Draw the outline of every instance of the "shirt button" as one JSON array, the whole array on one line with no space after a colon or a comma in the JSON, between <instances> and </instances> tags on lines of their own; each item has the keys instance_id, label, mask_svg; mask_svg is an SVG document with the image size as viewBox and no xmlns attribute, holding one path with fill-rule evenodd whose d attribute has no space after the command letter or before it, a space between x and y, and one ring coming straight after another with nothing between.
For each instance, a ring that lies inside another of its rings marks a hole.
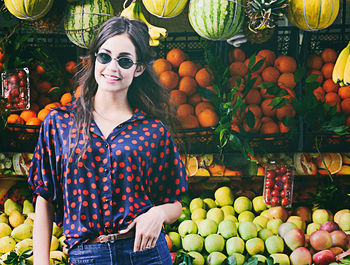
<instances>
[{"instance_id":1,"label":"shirt button","mask_svg":"<svg viewBox=\"0 0 350 265\"><path fill-rule=\"evenodd\" d=\"M123 126L121 124L117 126L117 128L121 128Z\"/></svg>"},{"instance_id":2,"label":"shirt button","mask_svg":"<svg viewBox=\"0 0 350 265\"><path fill-rule=\"evenodd\" d=\"M109 148L109 146L106 142L105 147L108 148Z\"/></svg>"},{"instance_id":3,"label":"shirt button","mask_svg":"<svg viewBox=\"0 0 350 265\"><path fill-rule=\"evenodd\" d=\"M114 230L110 228L108 229L107 230L108 233L112 233L113 231Z\"/></svg>"},{"instance_id":4,"label":"shirt button","mask_svg":"<svg viewBox=\"0 0 350 265\"><path fill-rule=\"evenodd\" d=\"M105 168L104 171L106 173L110 172L109 171L109 169Z\"/></svg>"}]
</instances>

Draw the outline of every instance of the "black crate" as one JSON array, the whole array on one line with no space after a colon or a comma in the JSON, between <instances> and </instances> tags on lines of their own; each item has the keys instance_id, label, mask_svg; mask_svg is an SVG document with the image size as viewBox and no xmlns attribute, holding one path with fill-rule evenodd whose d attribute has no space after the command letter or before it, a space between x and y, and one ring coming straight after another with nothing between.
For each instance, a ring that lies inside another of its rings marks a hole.
<instances>
[{"instance_id":1,"label":"black crate","mask_svg":"<svg viewBox=\"0 0 350 265\"><path fill-rule=\"evenodd\" d=\"M315 152L319 150L323 152L348 152L350 144L350 134L342 135L338 135L330 132L326 132L322 131L315 132L306 131L304 134L304 146L303 150L306 152Z\"/></svg>"},{"instance_id":2,"label":"black crate","mask_svg":"<svg viewBox=\"0 0 350 265\"><path fill-rule=\"evenodd\" d=\"M34 150L38 140L38 133L41 126L33 125L26 125L8 124L7 128L0 131L0 152L34 152Z\"/></svg>"}]
</instances>

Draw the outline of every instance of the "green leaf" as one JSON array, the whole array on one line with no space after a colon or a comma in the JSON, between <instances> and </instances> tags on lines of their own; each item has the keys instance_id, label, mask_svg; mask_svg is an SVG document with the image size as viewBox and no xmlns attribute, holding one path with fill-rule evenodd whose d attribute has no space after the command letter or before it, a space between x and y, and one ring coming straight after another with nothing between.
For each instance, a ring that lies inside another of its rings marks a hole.
<instances>
[{"instance_id":1,"label":"green leaf","mask_svg":"<svg viewBox=\"0 0 350 265\"><path fill-rule=\"evenodd\" d=\"M253 72L255 72L259 70L263 65L265 61L265 58L264 58L260 60L251 68L252 73Z\"/></svg>"},{"instance_id":2,"label":"green leaf","mask_svg":"<svg viewBox=\"0 0 350 265\"><path fill-rule=\"evenodd\" d=\"M269 265L274 265L274 261L272 257L268 257L266 260L266 264ZM278 264L277 262L276 264Z\"/></svg>"},{"instance_id":3,"label":"green leaf","mask_svg":"<svg viewBox=\"0 0 350 265\"><path fill-rule=\"evenodd\" d=\"M25 251L21 254L21 257L25 258L24 259L29 257L33 255L33 250L31 249L29 249Z\"/></svg>"},{"instance_id":4,"label":"green leaf","mask_svg":"<svg viewBox=\"0 0 350 265\"><path fill-rule=\"evenodd\" d=\"M251 128L253 128L255 124L255 117L253 113L248 109L248 111L246 113L246 117L247 125Z\"/></svg>"},{"instance_id":5,"label":"green leaf","mask_svg":"<svg viewBox=\"0 0 350 265\"><path fill-rule=\"evenodd\" d=\"M295 83L297 83L303 79L306 73L306 69L305 65L303 65L297 69L294 73L294 79Z\"/></svg>"},{"instance_id":6,"label":"green leaf","mask_svg":"<svg viewBox=\"0 0 350 265\"><path fill-rule=\"evenodd\" d=\"M245 265L258 265L259 263L259 262L258 258L254 257L250 257L247 261L242 264Z\"/></svg>"},{"instance_id":7,"label":"green leaf","mask_svg":"<svg viewBox=\"0 0 350 265\"><path fill-rule=\"evenodd\" d=\"M230 255L224 262L223 264L232 265L237 265L236 259L234 255Z\"/></svg>"},{"instance_id":8,"label":"green leaf","mask_svg":"<svg viewBox=\"0 0 350 265\"><path fill-rule=\"evenodd\" d=\"M309 75L306 79L306 83L315 83L319 76L319 74L313 74Z\"/></svg>"},{"instance_id":9,"label":"green leaf","mask_svg":"<svg viewBox=\"0 0 350 265\"><path fill-rule=\"evenodd\" d=\"M255 66L256 57L256 53L255 53L251 55L249 59L248 67L250 70L253 66L254 64Z\"/></svg>"}]
</instances>

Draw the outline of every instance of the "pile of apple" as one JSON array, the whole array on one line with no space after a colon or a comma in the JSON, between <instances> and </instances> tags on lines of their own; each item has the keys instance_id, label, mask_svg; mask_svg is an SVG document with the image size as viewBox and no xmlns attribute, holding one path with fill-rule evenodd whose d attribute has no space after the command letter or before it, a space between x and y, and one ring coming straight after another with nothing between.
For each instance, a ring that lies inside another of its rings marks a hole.
<instances>
[{"instance_id":1,"label":"pile of apple","mask_svg":"<svg viewBox=\"0 0 350 265\"><path fill-rule=\"evenodd\" d=\"M177 231L171 230L166 236L173 258L177 252L185 252L194 258L193 264L200 264L217 265L221 264L230 256L236 258L236 264L241 265L253 257L264 263L268 258L272 258L274 263L282 265L320 264L325 265L339 261L347 256L350 257L349 243L350 239L350 209L344 209L333 214L327 209L317 209L313 211L303 205L289 211L280 206L267 208L261 195L251 199L245 196L234 197L232 190L228 187L221 187L216 190L213 198L193 198L188 205L183 207L183 212L178 221Z\"/></svg>"}]
</instances>

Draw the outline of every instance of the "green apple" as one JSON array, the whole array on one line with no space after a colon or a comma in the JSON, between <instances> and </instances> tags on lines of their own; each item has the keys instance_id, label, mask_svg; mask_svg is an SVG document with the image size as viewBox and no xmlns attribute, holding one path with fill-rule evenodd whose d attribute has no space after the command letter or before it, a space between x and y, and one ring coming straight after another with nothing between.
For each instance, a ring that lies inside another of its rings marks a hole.
<instances>
[{"instance_id":1,"label":"green apple","mask_svg":"<svg viewBox=\"0 0 350 265\"><path fill-rule=\"evenodd\" d=\"M233 206L231 205L226 205L222 207L221 208L221 209L224 213L224 217L231 215L234 216L235 212Z\"/></svg>"},{"instance_id":2,"label":"green apple","mask_svg":"<svg viewBox=\"0 0 350 265\"><path fill-rule=\"evenodd\" d=\"M268 239L269 237L274 235L272 231L271 230L267 228L264 228L258 232L258 237L265 241L266 241L267 237Z\"/></svg>"},{"instance_id":3,"label":"green apple","mask_svg":"<svg viewBox=\"0 0 350 265\"><path fill-rule=\"evenodd\" d=\"M178 231L181 237L185 237L188 234L196 234L198 232L198 228L195 222L191 220L186 220L182 222L181 222L178 228Z\"/></svg>"},{"instance_id":4,"label":"green apple","mask_svg":"<svg viewBox=\"0 0 350 265\"><path fill-rule=\"evenodd\" d=\"M168 234L171 239L173 244L172 247L172 251L176 251L180 249L181 249L182 245L181 247L181 237L179 233L175 232L169 232Z\"/></svg>"},{"instance_id":5,"label":"green apple","mask_svg":"<svg viewBox=\"0 0 350 265\"><path fill-rule=\"evenodd\" d=\"M319 229L321 225L322 224L316 223L312 223L308 224L306 231L307 236L308 235L312 235L310 234L316 231L319 230Z\"/></svg>"},{"instance_id":6,"label":"green apple","mask_svg":"<svg viewBox=\"0 0 350 265\"><path fill-rule=\"evenodd\" d=\"M256 225L252 222L246 221L248 222L239 223L238 230L240 235L242 239L246 241L247 240L251 238L257 237L258 232L257 229Z\"/></svg>"},{"instance_id":7,"label":"green apple","mask_svg":"<svg viewBox=\"0 0 350 265\"><path fill-rule=\"evenodd\" d=\"M207 258L207 264L210 265L221 265L226 258L227 258L223 253L219 252L212 252L212 254L211 252Z\"/></svg>"},{"instance_id":8,"label":"green apple","mask_svg":"<svg viewBox=\"0 0 350 265\"><path fill-rule=\"evenodd\" d=\"M277 263L280 265L290 265L290 261L288 255L280 253L276 253L269 255L273 258L274 264Z\"/></svg>"},{"instance_id":9,"label":"green apple","mask_svg":"<svg viewBox=\"0 0 350 265\"><path fill-rule=\"evenodd\" d=\"M328 211L325 209L318 209L314 211L312 215L312 221L315 223L323 224L322 223L332 220L331 219L331 218Z\"/></svg>"},{"instance_id":10,"label":"green apple","mask_svg":"<svg viewBox=\"0 0 350 265\"><path fill-rule=\"evenodd\" d=\"M239 214L245 211L251 211L252 209L252 203L249 198L244 196L239 196L234 202L234 209L237 214Z\"/></svg>"},{"instance_id":11,"label":"green apple","mask_svg":"<svg viewBox=\"0 0 350 265\"><path fill-rule=\"evenodd\" d=\"M221 235L217 234L211 234L207 236L204 241L205 248L208 253L216 252L222 252L225 246L225 241L223 237Z\"/></svg>"},{"instance_id":12,"label":"green apple","mask_svg":"<svg viewBox=\"0 0 350 265\"><path fill-rule=\"evenodd\" d=\"M258 232L264 228L259 224L256 224L255 222L255 224L257 228L257 230Z\"/></svg>"},{"instance_id":13,"label":"green apple","mask_svg":"<svg viewBox=\"0 0 350 265\"><path fill-rule=\"evenodd\" d=\"M251 256L254 257L258 259L258 261L259 261L265 264L267 258L264 256L260 254L256 254L256 255Z\"/></svg>"},{"instance_id":14,"label":"green apple","mask_svg":"<svg viewBox=\"0 0 350 265\"><path fill-rule=\"evenodd\" d=\"M241 222L239 223L248 221L252 222L254 220L255 216L253 212L249 211L245 211L241 212L238 216L238 221Z\"/></svg>"},{"instance_id":15,"label":"green apple","mask_svg":"<svg viewBox=\"0 0 350 265\"><path fill-rule=\"evenodd\" d=\"M217 223L214 221L210 219L205 219L201 221L198 226L198 233L203 237L207 237L208 235L217 233L218 227Z\"/></svg>"},{"instance_id":16,"label":"green apple","mask_svg":"<svg viewBox=\"0 0 350 265\"><path fill-rule=\"evenodd\" d=\"M304 232L305 232L306 224L306 222L299 216L292 216L288 217L288 218L286 222L290 222L294 223L297 227L298 228L302 230Z\"/></svg>"},{"instance_id":17,"label":"green apple","mask_svg":"<svg viewBox=\"0 0 350 265\"><path fill-rule=\"evenodd\" d=\"M197 234L187 234L182 240L182 245L184 250L189 251L196 251L201 252L203 248L204 239L199 235Z\"/></svg>"},{"instance_id":18,"label":"green apple","mask_svg":"<svg viewBox=\"0 0 350 265\"><path fill-rule=\"evenodd\" d=\"M340 218L339 221L339 227L344 231L349 231L350 229L350 212L346 212L348 213L343 213Z\"/></svg>"},{"instance_id":19,"label":"green apple","mask_svg":"<svg viewBox=\"0 0 350 265\"><path fill-rule=\"evenodd\" d=\"M217 206L214 200L210 198L207 198L203 199L203 200L205 207L206 210L210 210L209 209L217 207Z\"/></svg>"},{"instance_id":20,"label":"green apple","mask_svg":"<svg viewBox=\"0 0 350 265\"><path fill-rule=\"evenodd\" d=\"M260 216L264 216L268 218L269 219L270 219L269 216L269 209L265 209L267 210L263 210L260 214Z\"/></svg>"},{"instance_id":21,"label":"green apple","mask_svg":"<svg viewBox=\"0 0 350 265\"><path fill-rule=\"evenodd\" d=\"M207 217L207 219L211 219L215 221L218 225L223 219L224 221L224 215L223 211L219 208L214 208L210 209L207 213L206 219Z\"/></svg>"},{"instance_id":22,"label":"green apple","mask_svg":"<svg viewBox=\"0 0 350 265\"><path fill-rule=\"evenodd\" d=\"M269 220L266 227L269 229L276 235L278 234L278 230L279 226L284 222L280 219L273 219Z\"/></svg>"},{"instance_id":23,"label":"green apple","mask_svg":"<svg viewBox=\"0 0 350 265\"><path fill-rule=\"evenodd\" d=\"M229 187L225 186L223 187L221 187L215 191L214 195L216 203L219 206L232 205L234 201L234 196L232 191Z\"/></svg>"},{"instance_id":24,"label":"green apple","mask_svg":"<svg viewBox=\"0 0 350 265\"><path fill-rule=\"evenodd\" d=\"M246 249L249 254L250 255L254 255L256 254L263 253L265 248L264 245L264 241L260 238L252 238L246 241Z\"/></svg>"},{"instance_id":25,"label":"green apple","mask_svg":"<svg viewBox=\"0 0 350 265\"><path fill-rule=\"evenodd\" d=\"M198 252L194 251L192 251L188 252L189 255L195 259L192 261L192 265L203 265L205 264L205 260L203 256Z\"/></svg>"},{"instance_id":26,"label":"green apple","mask_svg":"<svg viewBox=\"0 0 350 265\"><path fill-rule=\"evenodd\" d=\"M269 254L278 253L282 253L284 250L284 242L282 238L276 235L269 237L265 240L266 251L267 250Z\"/></svg>"},{"instance_id":27,"label":"green apple","mask_svg":"<svg viewBox=\"0 0 350 265\"><path fill-rule=\"evenodd\" d=\"M295 224L292 222L285 222L287 223L283 223L279 226L278 231L278 235L282 237L283 239L285 234L285 233L292 229L293 228L297 228L296 224Z\"/></svg>"},{"instance_id":28,"label":"green apple","mask_svg":"<svg viewBox=\"0 0 350 265\"><path fill-rule=\"evenodd\" d=\"M226 251L228 255L230 255L234 253L239 253L243 254L243 253L245 249L245 244L243 240L241 238L237 237L231 237L233 238L229 238L226 242Z\"/></svg>"},{"instance_id":29,"label":"green apple","mask_svg":"<svg viewBox=\"0 0 350 265\"><path fill-rule=\"evenodd\" d=\"M237 235L237 227L235 222L231 220L224 220L220 222L218 228L218 233L220 234L226 239L233 237Z\"/></svg>"},{"instance_id":30,"label":"green apple","mask_svg":"<svg viewBox=\"0 0 350 265\"><path fill-rule=\"evenodd\" d=\"M258 196L256 197L252 200L253 208L256 213L262 212L262 211L266 210L266 206L263 199L263 196Z\"/></svg>"},{"instance_id":31,"label":"green apple","mask_svg":"<svg viewBox=\"0 0 350 265\"><path fill-rule=\"evenodd\" d=\"M182 207L182 212L179 218L178 217L178 222L180 223L185 220L190 220L191 218L191 214L190 210L186 207Z\"/></svg>"},{"instance_id":32,"label":"green apple","mask_svg":"<svg viewBox=\"0 0 350 265\"><path fill-rule=\"evenodd\" d=\"M236 262L237 265L243 265L245 261L245 256L239 253L234 253L232 254L235 258Z\"/></svg>"},{"instance_id":33,"label":"green apple","mask_svg":"<svg viewBox=\"0 0 350 265\"><path fill-rule=\"evenodd\" d=\"M266 228L267 224L267 223L269 220L267 217L259 215L260 216L255 217L253 221L253 223L258 224L263 228Z\"/></svg>"},{"instance_id":34,"label":"green apple","mask_svg":"<svg viewBox=\"0 0 350 265\"><path fill-rule=\"evenodd\" d=\"M224 219L225 220L231 220L238 223L238 220L235 216L231 215L227 215L229 216L225 216Z\"/></svg>"},{"instance_id":35,"label":"green apple","mask_svg":"<svg viewBox=\"0 0 350 265\"><path fill-rule=\"evenodd\" d=\"M202 220L206 218L207 211L205 209L201 208L197 208L195 209L194 209L191 215L191 219L194 221L198 220Z\"/></svg>"},{"instance_id":36,"label":"green apple","mask_svg":"<svg viewBox=\"0 0 350 265\"><path fill-rule=\"evenodd\" d=\"M194 198L190 203L189 208L190 206L190 212L192 213L195 209L199 208L203 208L204 210L205 205L203 200L200 198Z\"/></svg>"},{"instance_id":37,"label":"green apple","mask_svg":"<svg viewBox=\"0 0 350 265\"><path fill-rule=\"evenodd\" d=\"M341 216L343 215L341 214L348 213L350 212L350 210L348 209L342 209L335 213L334 218L334 222L338 223L339 226L339 221Z\"/></svg>"}]
</instances>

